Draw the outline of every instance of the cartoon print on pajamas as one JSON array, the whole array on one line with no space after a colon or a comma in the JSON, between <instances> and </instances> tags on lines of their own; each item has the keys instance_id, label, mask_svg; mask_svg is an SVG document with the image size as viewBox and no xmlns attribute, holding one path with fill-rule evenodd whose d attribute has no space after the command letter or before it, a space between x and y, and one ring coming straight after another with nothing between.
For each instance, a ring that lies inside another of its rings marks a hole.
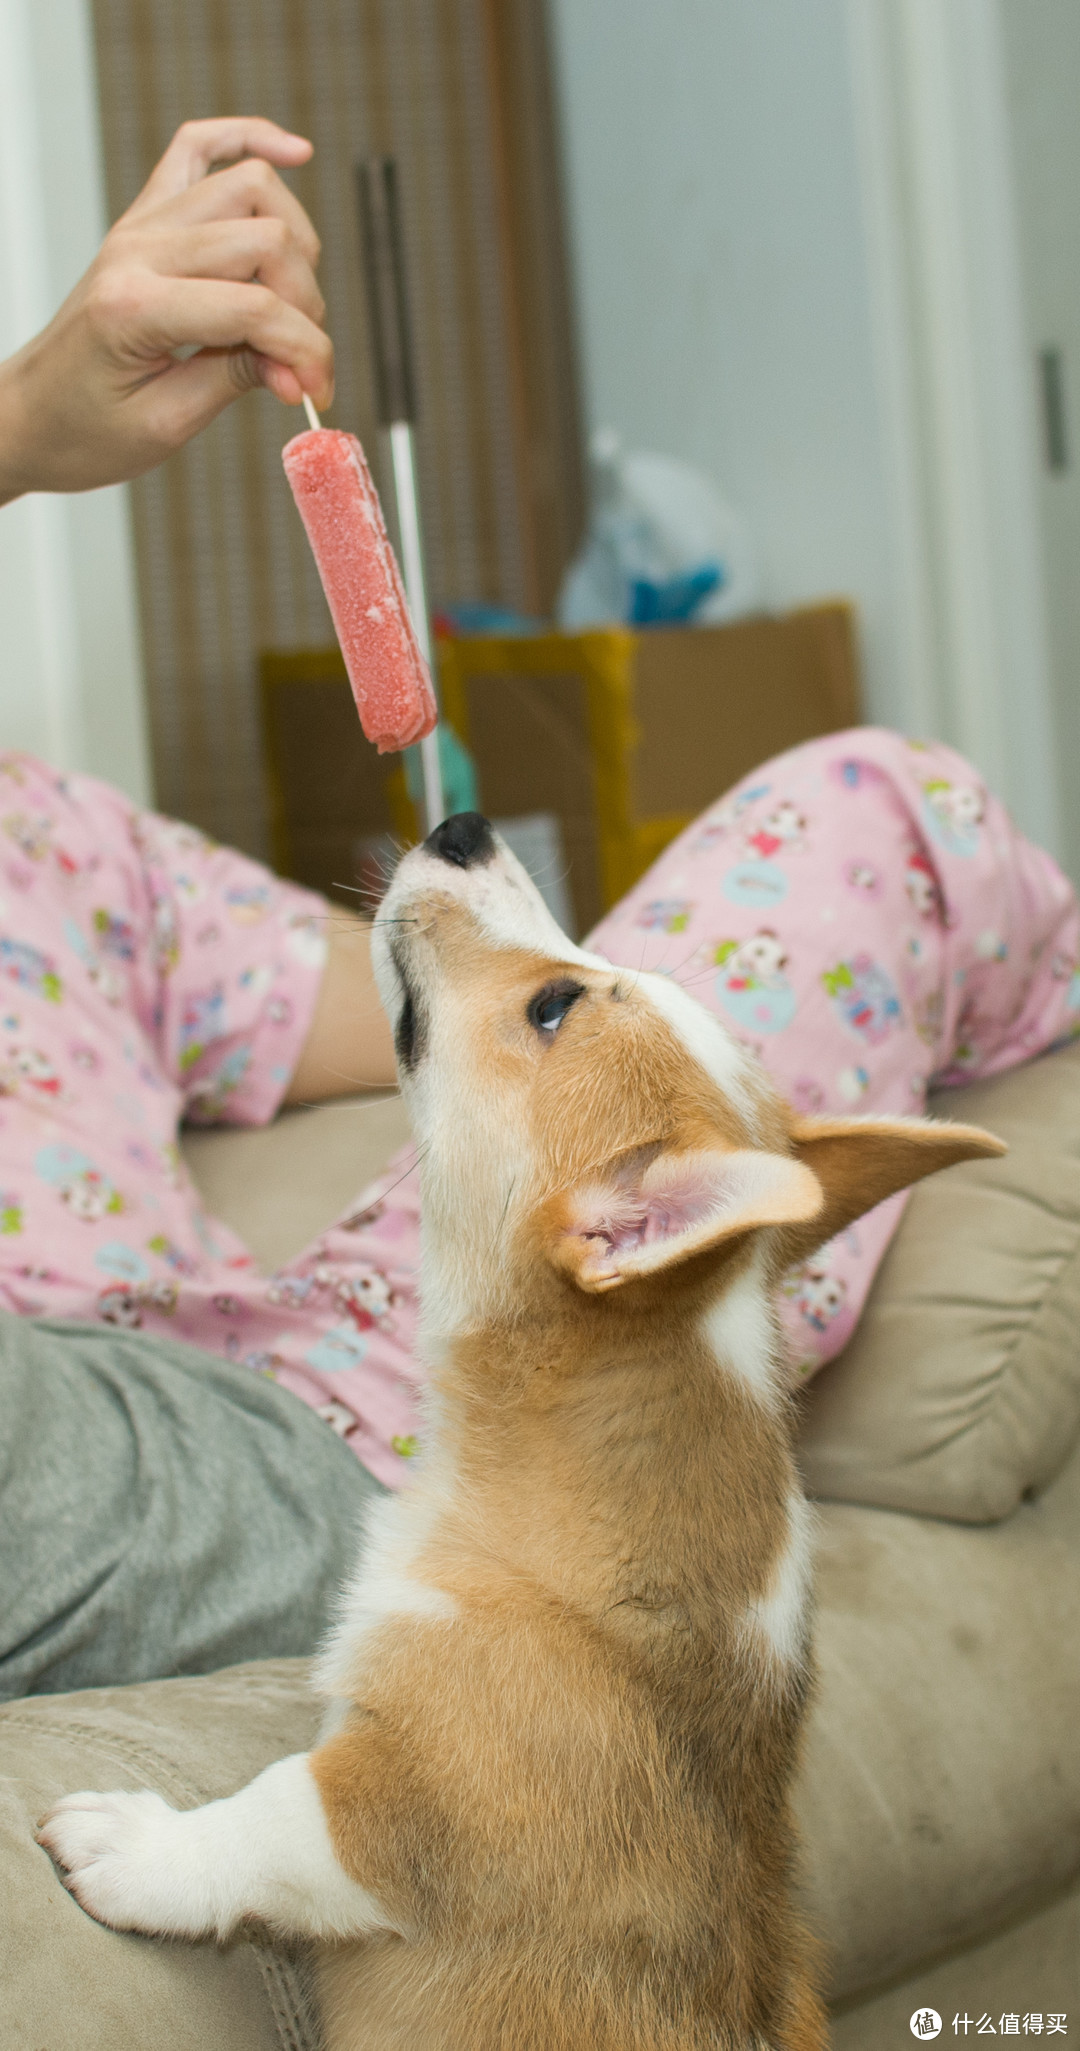
<instances>
[{"instance_id":1,"label":"cartoon print on pajamas","mask_svg":"<svg viewBox=\"0 0 1080 2051\"><path fill-rule=\"evenodd\" d=\"M258 884L231 888L225 892L224 899L232 919L236 924L255 924L265 917L269 909L271 893L267 886Z\"/></svg>"},{"instance_id":2,"label":"cartoon print on pajamas","mask_svg":"<svg viewBox=\"0 0 1080 2051\"><path fill-rule=\"evenodd\" d=\"M169 1317L175 1313L178 1300L176 1285L169 1282L145 1282L131 1285L117 1284L103 1291L97 1299L97 1314L102 1321L127 1329L138 1329L142 1327L145 1313L150 1312Z\"/></svg>"},{"instance_id":3,"label":"cartoon print on pajamas","mask_svg":"<svg viewBox=\"0 0 1080 2051\"><path fill-rule=\"evenodd\" d=\"M773 1034L784 1030L794 1017L796 1008L795 993L783 972L788 965L788 955L776 932L762 928L745 941L725 940L716 946L713 957L720 970L715 980L716 990L725 1008L738 1025L755 1033Z\"/></svg>"},{"instance_id":4,"label":"cartoon print on pajamas","mask_svg":"<svg viewBox=\"0 0 1080 2051\"><path fill-rule=\"evenodd\" d=\"M125 981L110 964L95 950L74 919L69 917L64 921L64 936L72 950L83 964L92 985L111 1007L116 1008L122 1003L126 988Z\"/></svg>"},{"instance_id":5,"label":"cartoon print on pajamas","mask_svg":"<svg viewBox=\"0 0 1080 2051\"><path fill-rule=\"evenodd\" d=\"M245 1047L238 1047L231 1050L210 1075L193 1081L189 1087L188 1100L188 1113L193 1122L217 1123L231 1096L240 1088L251 1062L250 1050ZM199 1058L199 1053L192 1053L190 1066Z\"/></svg>"},{"instance_id":6,"label":"cartoon print on pajamas","mask_svg":"<svg viewBox=\"0 0 1080 2051\"><path fill-rule=\"evenodd\" d=\"M198 1273L200 1264L165 1234L159 1233L151 1237L147 1242L148 1250L164 1261L177 1273L184 1276L192 1276Z\"/></svg>"},{"instance_id":7,"label":"cartoon print on pajamas","mask_svg":"<svg viewBox=\"0 0 1080 2051\"><path fill-rule=\"evenodd\" d=\"M789 888L788 879L783 869L773 862L758 857L740 863L725 873L721 883L722 894L727 901L742 906L770 910L786 898Z\"/></svg>"},{"instance_id":8,"label":"cartoon print on pajamas","mask_svg":"<svg viewBox=\"0 0 1080 2051\"><path fill-rule=\"evenodd\" d=\"M769 860L782 852L791 853L805 844L808 827L808 819L791 800L784 800L772 809L759 826L744 835L747 854Z\"/></svg>"},{"instance_id":9,"label":"cartoon print on pajamas","mask_svg":"<svg viewBox=\"0 0 1080 2051\"><path fill-rule=\"evenodd\" d=\"M844 865L843 873L844 879L849 888L859 895L869 898L876 898L880 896L884 885L884 880L880 871L869 861L855 857Z\"/></svg>"},{"instance_id":10,"label":"cartoon print on pajamas","mask_svg":"<svg viewBox=\"0 0 1080 2051\"><path fill-rule=\"evenodd\" d=\"M940 892L933 867L923 850L917 847L908 854L904 875L905 887L912 906L920 918L935 918L941 914Z\"/></svg>"},{"instance_id":11,"label":"cartoon print on pajamas","mask_svg":"<svg viewBox=\"0 0 1080 2051\"><path fill-rule=\"evenodd\" d=\"M848 961L842 961L822 974L821 983L847 1027L870 1045L880 1045L900 1022L902 1015L900 1000L887 971L866 954L860 953Z\"/></svg>"},{"instance_id":12,"label":"cartoon print on pajamas","mask_svg":"<svg viewBox=\"0 0 1080 2051\"><path fill-rule=\"evenodd\" d=\"M976 855L979 847L979 831L985 812L984 796L974 784L966 783L955 784L944 778L935 778L924 783L923 821L935 841L949 853L967 859Z\"/></svg>"},{"instance_id":13,"label":"cartoon print on pajamas","mask_svg":"<svg viewBox=\"0 0 1080 2051\"><path fill-rule=\"evenodd\" d=\"M325 1332L314 1346L304 1353L306 1363L324 1373L335 1375L342 1371L356 1368L364 1361L368 1348L367 1340L352 1323L335 1325Z\"/></svg>"},{"instance_id":14,"label":"cartoon print on pajamas","mask_svg":"<svg viewBox=\"0 0 1080 2051\"><path fill-rule=\"evenodd\" d=\"M123 1198L108 1178L99 1171L89 1167L60 1186L58 1192L61 1200L80 1221L91 1224L99 1223L108 1215L124 1211Z\"/></svg>"},{"instance_id":15,"label":"cartoon print on pajamas","mask_svg":"<svg viewBox=\"0 0 1080 2051\"><path fill-rule=\"evenodd\" d=\"M119 1240L112 1240L98 1247L94 1254L94 1265L116 1280L128 1283L140 1283L149 1279L150 1271L146 1260L138 1250Z\"/></svg>"},{"instance_id":16,"label":"cartoon print on pajamas","mask_svg":"<svg viewBox=\"0 0 1080 2051\"><path fill-rule=\"evenodd\" d=\"M847 1286L843 1278L833 1272L828 1247L783 1279L782 1290L800 1316L818 1333L825 1333L844 1308L847 1297Z\"/></svg>"},{"instance_id":17,"label":"cartoon print on pajamas","mask_svg":"<svg viewBox=\"0 0 1080 2051\"><path fill-rule=\"evenodd\" d=\"M46 818L33 819L24 813L16 813L4 817L2 828L26 859L35 862L42 862L49 852L51 843L52 822Z\"/></svg>"},{"instance_id":18,"label":"cartoon print on pajamas","mask_svg":"<svg viewBox=\"0 0 1080 2051\"><path fill-rule=\"evenodd\" d=\"M636 922L642 929L673 934L685 931L694 908L693 902L685 899L672 898L648 902L639 909Z\"/></svg>"},{"instance_id":19,"label":"cartoon print on pajamas","mask_svg":"<svg viewBox=\"0 0 1080 2051\"><path fill-rule=\"evenodd\" d=\"M129 963L135 961L137 948L135 930L130 920L99 907L93 914L93 924L98 946L103 953Z\"/></svg>"},{"instance_id":20,"label":"cartoon print on pajamas","mask_svg":"<svg viewBox=\"0 0 1080 2051\"><path fill-rule=\"evenodd\" d=\"M43 997L49 1002L60 1003L63 993L61 980L50 957L26 943L17 941L6 935L0 935L0 975L19 986Z\"/></svg>"},{"instance_id":21,"label":"cartoon print on pajamas","mask_svg":"<svg viewBox=\"0 0 1080 2051\"><path fill-rule=\"evenodd\" d=\"M182 1071L192 1067L205 1055L209 1044L226 1037L227 1031L224 985L218 982L209 988L189 993L182 1006L180 1025L180 1063Z\"/></svg>"},{"instance_id":22,"label":"cartoon print on pajamas","mask_svg":"<svg viewBox=\"0 0 1080 2051\"><path fill-rule=\"evenodd\" d=\"M75 1218L86 1224L98 1224L108 1215L122 1212L125 1208L124 1199L108 1175L96 1167L86 1155L62 1143L48 1145L37 1152L34 1161L35 1172L47 1184L54 1188L60 1200Z\"/></svg>"},{"instance_id":23,"label":"cartoon print on pajamas","mask_svg":"<svg viewBox=\"0 0 1080 2051\"><path fill-rule=\"evenodd\" d=\"M391 1313L396 1298L387 1277L374 1267L363 1265L352 1274L344 1277L329 1277L339 1302L359 1330L366 1331L377 1325L392 1330Z\"/></svg>"},{"instance_id":24,"label":"cartoon print on pajamas","mask_svg":"<svg viewBox=\"0 0 1080 2051\"><path fill-rule=\"evenodd\" d=\"M769 794L772 785L766 783L753 785L743 791L728 795L712 808L690 829L691 837L688 851L692 857L711 852L717 845L736 833L744 814L757 802Z\"/></svg>"},{"instance_id":25,"label":"cartoon print on pajamas","mask_svg":"<svg viewBox=\"0 0 1080 2051\"><path fill-rule=\"evenodd\" d=\"M25 1044L11 1043L6 1048L0 1068L0 1091L15 1093L22 1087L42 1099L60 1102L69 1097L59 1070L49 1056L37 1048Z\"/></svg>"},{"instance_id":26,"label":"cartoon print on pajamas","mask_svg":"<svg viewBox=\"0 0 1080 2051\"><path fill-rule=\"evenodd\" d=\"M170 893L160 887L153 894L153 919L152 928L155 959L158 972L163 976L171 975L180 960L181 938L177 907Z\"/></svg>"},{"instance_id":27,"label":"cartoon print on pajamas","mask_svg":"<svg viewBox=\"0 0 1080 2051\"><path fill-rule=\"evenodd\" d=\"M344 1438L354 1428L356 1421L355 1417L348 1407L335 1399L316 1406L315 1414L330 1426L337 1436Z\"/></svg>"},{"instance_id":28,"label":"cartoon print on pajamas","mask_svg":"<svg viewBox=\"0 0 1080 2051\"><path fill-rule=\"evenodd\" d=\"M283 1271L274 1275L267 1288L267 1300L270 1304L300 1310L318 1287L315 1274L293 1274Z\"/></svg>"}]
</instances>

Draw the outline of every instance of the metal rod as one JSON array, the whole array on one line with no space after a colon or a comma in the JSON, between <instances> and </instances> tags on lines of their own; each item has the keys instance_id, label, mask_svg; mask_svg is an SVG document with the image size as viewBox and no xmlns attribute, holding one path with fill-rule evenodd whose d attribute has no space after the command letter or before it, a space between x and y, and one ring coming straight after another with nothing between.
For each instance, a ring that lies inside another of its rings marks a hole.
<instances>
[{"instance_id":1,"label":"metal rod","mask_svg":"<svg viewBox=\"0 0 1080 2051\"><path fill-rule=\"evenodd\" d=\"M415 413L415 386L400 209L395 162L388 157L370 157L356 166L363 265L373 354L378 419L389 432L403 578L415 635L434 682L412 424ZM426 832L432 832L445 816L437 729L420 743Z\"/></svg>"},{"instance_id":2,"label":"metal rod","mask_svg":"<svg viewBox=\"0 0 1080 2051\"><path fill-rule=\"evenodd\" d=\"M416 417L415 382L400 205L395 161L390 157L371 156L356 166L362 258L367 296L377 412L380 425L386 427L403 420L413 421Z\"/></svg>"},{"instance_id":3,"label":"metal rod","mask_svg":"<svg viewBox=\"0 0 1080 2051\"><path fill-rule=\"evenodd\" d=\"M402 570L414 631L425 661L431 671L431 647L416 480L413 430L408 420L391 423L389 433L402 561ZM436 729L420 743L425 815L429 834L445 817L437 733Z\"/></svg>"}]
</instances>

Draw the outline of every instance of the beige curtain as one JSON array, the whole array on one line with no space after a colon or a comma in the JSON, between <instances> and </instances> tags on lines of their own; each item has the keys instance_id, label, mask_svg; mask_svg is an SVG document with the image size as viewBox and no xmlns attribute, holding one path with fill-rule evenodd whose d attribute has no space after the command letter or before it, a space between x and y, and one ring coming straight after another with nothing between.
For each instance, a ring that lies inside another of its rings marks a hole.
<instances>
[{"instance_id":1,"label":"beige curtain","mask_svg":"<svg viewBox=\"0 0 1080 2051\"><path fill-rule=\"evenodd\" d=\"M110 209L122 211L183 118L235 111L263 112L314 140L315 160L293 180L323 239L322 281L339 366L332 422L360 433L379 472L360 266L354 164L370 151L398 159L420 395L419 457L430 587L435 603L480 598L543 612L576 541L581 515L581 461L553 115L541 0L94 0ZM268 851L255 666L259 649L320 645L333 638L320 588L280 465L281 444L305 423L261 392L245 398L192 445L136 486L136 525L158 803L260 856Z\"/></svg>"}]
</instances>

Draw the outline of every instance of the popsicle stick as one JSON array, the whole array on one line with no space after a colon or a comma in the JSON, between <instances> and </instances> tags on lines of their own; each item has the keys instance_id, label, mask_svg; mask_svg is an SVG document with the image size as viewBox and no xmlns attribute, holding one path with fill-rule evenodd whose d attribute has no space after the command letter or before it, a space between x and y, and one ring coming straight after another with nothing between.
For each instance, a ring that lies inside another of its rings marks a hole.
<instances>
[{"instance_id":1,"label":"popsicle stick","mask_svg":"<svg viewBox=\"0 0 1080 2051\"><path fill-rule=\"evenodd\" d=\"M314 407L309 395L305 392L302 397L302 401L309 425L312 429L317 430L321 428L321 422L318 414Z\"/></svg>"}]
</instances>

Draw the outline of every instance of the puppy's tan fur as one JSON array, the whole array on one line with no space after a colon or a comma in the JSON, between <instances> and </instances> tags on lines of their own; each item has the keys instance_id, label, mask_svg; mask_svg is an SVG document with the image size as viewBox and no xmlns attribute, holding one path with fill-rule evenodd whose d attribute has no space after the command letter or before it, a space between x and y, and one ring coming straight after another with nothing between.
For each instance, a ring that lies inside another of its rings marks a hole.
<instances>
[{"instance_id":1,"label":"puppy's tan fur","mask_svg":"<svg viewBox=\"0 0 1080 2051\"><path fill-rule=\"evenodd\" d=\"M810 1675L806 1644L785 1664L747 1621L772 1588L799 1499L782 1378L754 1391L702 1334L708 1311L761 1254L763 1293L787 1261L908 1180L997 1144L966 1129L796 1122L756 1070L745 1071L741 1107L720 1090L630 976L584 967L586 991L547 1047L524 1022L528 999L553 971L550 955L490 948L459 901L427 899L425 946L439 964L444 1029L430 1060L455 1045L462 1105L472 1083L501 1128L513 1171L471 1210L467 1151L477 1120L461 1118L459 1147L443 1142L429 1227L468 1276L469 1329L444 1335L432 1379L439 1421L431 1522L411 1571L454 1599L454 1618L389 1622L365 1645L346 1724L313 1761L338 1856L409 1934L338 1955L324 1969L332 2043L607 2050L772 2046L805 2051L826 2041L810 1946L788 1898L793 1844L787 1797ZM584 1247L574 1228L578 1192L630 1180L645 1159L751 1148L806 1161L823 1184L812 1211L771 1232L738 1231L653 1274L602 1290L578 1287Z\"/></svg>"},{"instance_id":2,"label":"puppy's tan fur","mask_svg":"<svg viewBox=\"0 0 1080 2051\"><path fill-rule=\"evenodd\" d=\"M320 1672L336 1727L309 1759L336 1863L376 1906L384 1927L325 1951L321 1971L328 2046L341 2051L812 2051L826 2042L811 1945L790 1902L794 1840L788 1800L809 1684L805 1519L771 1304L780 1271L890 1192L949 1162L1002 1149L985 1133L923 1122L796 1120L755 1066L687 999L581 953L556 932L507 851L460 873L419 850L402 865L383 912L380 982L407 1056L404 1078L424 1156L424 1341L432 1387L420 1471L379 1524ZM536 1025L536 994L561 976L578 992L553 1030ZM93 1909L95 1882L75 1873L72 1884ZM298 1911L278 1927L326 1928ZM55 1821L44 1840L71 1863ZM270 1914L256 1889L248 1912Z\"/></svg>"}]
</instances>

